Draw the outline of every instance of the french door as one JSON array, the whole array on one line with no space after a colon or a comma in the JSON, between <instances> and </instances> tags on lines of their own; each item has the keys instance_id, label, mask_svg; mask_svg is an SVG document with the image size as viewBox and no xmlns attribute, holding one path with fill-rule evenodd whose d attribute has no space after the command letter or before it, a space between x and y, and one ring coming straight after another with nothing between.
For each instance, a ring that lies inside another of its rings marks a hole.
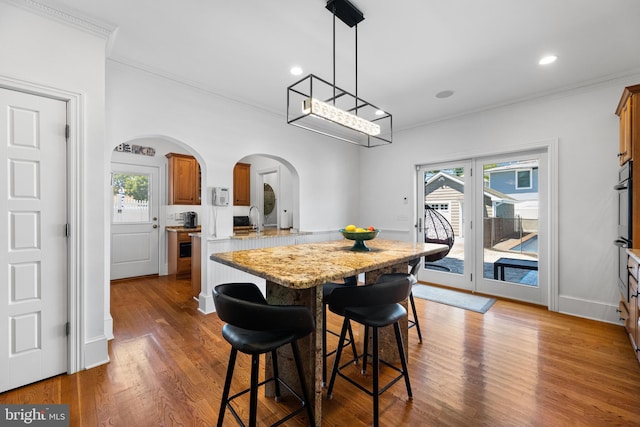
<instances>
[{"instance_id":1,"label":"french door","mask_svg":"<svg viewBox=\"0 0 640 427\"><path fill-rule=\"evenodd\" d=\"M426 259L419 273L419 280L465 289L472 289L471 275L473 271L473 246L468 244L473 242L471 224L472 190L471 177L472 163L468 160L456 162L426 165L418 169L418 200L425 203L418 203L418 240L422 242L443 243L447 241L451 248L443 259Z\"/></svg>"},{"instance_id":2,"label":"french door","mask_svg":"<svg viewBox=\"0 0 640 427\"><path fill-rule=\"evenodd\" d=\"M485 157L446 163L425 165L418 168L418 241L448 244L451 248L443 259L425 259L417 279L422 281L540 304L548 305L546 273L548 266L548 187L548 171L546 149L501 156Z\"/></svg>"},{"instance_id":3,"label":"french door","mask_svg":"<svg viewBox=\"0 0 640 427\"><path fill-rule=\"evenodd\" d=\"M475 166L482 174L483 185L493 193L476 196L475 205L481 208L476 211L475 219L477 240L475 246L475 252L478 265L475 284L475 291L540 304L547 305L548 299L546 275L548 254L547 248L549 239L547 216L548 201L547 156L545 152L528 152L515 155L478 159Z\"/></svg>"}]
</instances>

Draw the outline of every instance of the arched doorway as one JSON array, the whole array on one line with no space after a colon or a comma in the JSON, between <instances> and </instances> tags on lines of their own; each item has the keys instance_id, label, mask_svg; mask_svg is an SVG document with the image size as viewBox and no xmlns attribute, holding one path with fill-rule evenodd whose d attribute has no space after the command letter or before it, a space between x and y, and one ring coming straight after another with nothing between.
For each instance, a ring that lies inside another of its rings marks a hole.
<instances>
[{"instance_id":1,"label":"arched doorway","mask_svg":"<svg viewBox=\"0 0 640 427\"><path fill-rule=\"evenodd\" d=\"M251 221L255 221L255 211L250 208L255 207L259 213L259 221L262 227L268 229L290 229L297 230L299 226L299 176L293 165L281 157L261 153L249 155L239 159L238 163L250 164L250 205L233 206L233 216L254 216Z\"/></svg>"},{"instance_id":2,"label":"arched doorway","mask_svg":"<svg viewBox=\"0 0 640 427\"><path fill-rule=\"evenodd\" d=\"M185 206L169 204L166 198L167 190L167 153L175 153L196 156L192 149L181 142L165 136L150 136L130 140L115 147L111 159L111 184L109 192L110 265L109 267L111 280L152 274L167 275L167 240L165 230L167 226L178 226L183 224L183 213L187 211L196 213L200 219L203 208L202 204Z\"/></svg>"}]
</instances>

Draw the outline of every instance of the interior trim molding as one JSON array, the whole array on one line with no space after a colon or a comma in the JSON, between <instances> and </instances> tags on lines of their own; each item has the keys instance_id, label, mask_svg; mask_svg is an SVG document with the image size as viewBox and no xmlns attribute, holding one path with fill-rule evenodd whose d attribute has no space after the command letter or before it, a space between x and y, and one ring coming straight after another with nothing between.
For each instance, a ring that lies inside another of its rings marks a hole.
<instances>
[{"instance_id":1,"label":"interior trim molding","mask_svg":"<svg viewBox=\"0 0 640 427\"><path fill-rule=\"evenodd\" d=\"M111 37L117 27L113 25L80 15L76 12L72 12L67 10L63 10L32 0L4 0L8 3L20 8L57 21L88 33L107 39Z\"/></svg>"}]
</instances>

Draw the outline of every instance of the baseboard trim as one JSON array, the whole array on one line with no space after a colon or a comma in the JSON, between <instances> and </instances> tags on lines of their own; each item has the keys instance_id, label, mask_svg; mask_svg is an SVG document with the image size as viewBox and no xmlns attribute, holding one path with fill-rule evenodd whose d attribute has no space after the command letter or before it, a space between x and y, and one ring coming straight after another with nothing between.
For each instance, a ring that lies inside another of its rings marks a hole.
<instances>
[{"instance_id":1,"label":"baseboard trim","mask_svg":"<svg viewBox=\"0 0 640 427\"><path fill-rule=\"evenodd\" d=\"M620 319L617 311L618 305L597 301L582 299L565 295L560 295L558 299L558 312L588 319L619 325L624 325Z\"/></svg>"}]
</instances>

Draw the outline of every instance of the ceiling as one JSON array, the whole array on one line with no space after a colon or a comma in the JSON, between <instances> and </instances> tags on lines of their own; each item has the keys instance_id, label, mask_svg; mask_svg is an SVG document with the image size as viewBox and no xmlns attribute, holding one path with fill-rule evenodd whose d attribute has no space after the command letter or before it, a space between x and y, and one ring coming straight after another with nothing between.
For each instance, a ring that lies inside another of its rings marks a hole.
<instances>
[{"instance_id":1,"label":"ceiling","mask_svg":"<svg viewBox=\"0 0 640 427\"><path fill-rule=\"evenodd\" d=\"M396 130L578 87L640 72L640 0L351 0L366 16L358 26L358 96L393 114ZM331 82L333 78L332 28L333 16L325 7L326 0L170 0L37 0L64 12L114 27L107 54L109 60L138 67L286 117L286 88L298 79L311 73ZM336 29L336 85L355 93L355 31L337 20ZM559 60L548 66L538 66L538 59L549 54L556 54ZM289 71L293 65L303 67L303 75L295 78ZM441 99L434 95L445 90L455 91L452 97Z\"/></svg>"}]
</instances>

